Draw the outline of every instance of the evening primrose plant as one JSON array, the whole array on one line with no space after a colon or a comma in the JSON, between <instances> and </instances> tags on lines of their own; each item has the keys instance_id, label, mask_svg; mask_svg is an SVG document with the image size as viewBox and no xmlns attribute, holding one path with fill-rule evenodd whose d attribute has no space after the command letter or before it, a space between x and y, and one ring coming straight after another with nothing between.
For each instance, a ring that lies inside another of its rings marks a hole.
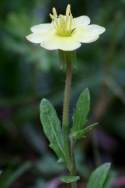
<instances>
[{"instance_id":1,"label":"evening primrose plant","mask_svg":"<svg viewBox=\"0 0 125 188\"><path fill-rule=\"evenodd\" d=\"M38 44L42 47L48 50L59 50L62 60L66 67L66 75L64 95L63 111L62 122L60 121L54 108L52 104L46 99L42 99L40 106L40 117L43 129L44 132L50 143L50 146L57 156L58 157L58 161L63 163L66 167L68 171L68 175L60 177L61 181L66 183L70 183L72 188L77 188L77 182L80 178L77 174L77 169L75 160L74 149L77 142L79 140L86 137L91 130L95 127L96 123L85 127L87 121L90 105L90 97L89 90L85 89L80 95L76 105L76 108L73 114L72 126L70 128L69 115L69 109L71 89L72 74L73 70L73 65L72 61L75 50L79 48L82 44L94 42L99 38L101 34L105 32L105 28L101 26L93 24L90 24L90 18L87 16L81 16L74 19L71 12L71 7L69 4L66 9L65 15L58 15L55 8L52 9L52 15L50 13L51 23L41 24L31 27L32 33L26 37L30 42ZM95 170L90 177L86 188L106 188L111 164L107 163L102 165Z\"/></svg>"}]
</instances>

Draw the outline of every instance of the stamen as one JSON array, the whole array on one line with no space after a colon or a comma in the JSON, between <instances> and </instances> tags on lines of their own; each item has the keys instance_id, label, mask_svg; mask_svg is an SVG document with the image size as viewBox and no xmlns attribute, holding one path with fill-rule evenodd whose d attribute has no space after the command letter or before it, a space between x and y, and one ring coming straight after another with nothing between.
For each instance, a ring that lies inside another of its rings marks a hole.
<instances>
[{"instance_id":1,"label":"stamen","mask_svg":"<svg viewBox=\"0 0 125 188\"><path fill-rule=\"evenodd\" d=\"M54 20L54 15L52 15L51 13L49 14L51 19Z\"/></svg>"},{"instance_id":2,"label":"stamen","mask_svg":"<svg viewBox=\"0 0 125 188\"><path fill-rule=\"evenodd\" d=\"M69 26L70 30L72 30L73 18L72 14L70 14L70 22Z\"/></svg>"},{"instance_id":3,"label":"stamen","mask_svg":"<svg viewBox=\"0 0 125 188\"><path fill-rule=\"evenodd\" d=\"M73 17L71 13L71 8L70 4L68 4L66 10L66 15L61 15L60 13L59 17L55 8L52 9L52 14L50 14L50 16L52 20L52 22L58 35L63 36L69 36L71 35L73 31L72 32Z\"/></svg>"},{"instance_id":4,"label":"stamen","mask_svg":"<svg viewBox=\"0 0 125 188\"><path fill-rule=\"evenodd\" d=\"M56 17L58 17L57 12L55 8L55 6L52 10L54 17L58 18Z\"/></svg>"},{"instance_id":5,"label":"stamen","mask_svg":"<svg viewBox=\"0 0 125 188\"><path fill-rule=\"evenodd\" d=\"M66 16L69 16L71 12L71 6L72 5L68 4L66 10Z\"/></svg>"}]
</instances>

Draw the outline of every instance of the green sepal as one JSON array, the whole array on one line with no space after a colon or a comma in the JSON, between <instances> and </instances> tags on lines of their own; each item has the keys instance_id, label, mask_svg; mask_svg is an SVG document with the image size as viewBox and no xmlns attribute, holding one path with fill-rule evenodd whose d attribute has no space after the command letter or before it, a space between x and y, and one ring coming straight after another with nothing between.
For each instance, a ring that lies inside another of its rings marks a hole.
<instances>
[{"instance_id":1,"label":"green sepal","mask_svg":"<svg viewBox=\"0 0 125 188\"><path fill-rule=\"evenodd\" d=\"M106 163L102 165L97 168L91 175L88 182L87 188L107 188L107 183L109 179L111 165L110 163Z\"/></svg>"},{"instance_id":2,"label":"green sepal","mask_svg":"<svg viewBox=\"0 0 125 188\"><path fill-rule=\"evenodd\" d=\"M54 108L51 103L48 100L44 99L43 98L40 104L40 119L42 124L43 130L50 143L50 146L54 151L57 155L57 156L63 160L64 160L64 148L62 132L61 128L61 124L56 112Z\"/></svg>"},{"instance_id":3,"label":"green sepal","mask_svg":"<svg viewBox=\"0 0 125 188\"><path fill-rule=\"evenodd\" d=\"M60 179L61 181L68 184L69 183L75 182L79 180L81 178L78 176L61 176Z\"/></svg>"},{"instance_id":4,"label":"green sepal","mask_svg":"<svg viewBox=\"0 0 125 188\"><path fill-rule=\"evenodd\" d=\"M66 65L66 63L70 63L75 64L76 62L76 52L74 51L66 51L60 50L58 51L59 53L60 62L64 65Z\"/></svg>"},{"instance_id":5,"label":"green sepal","mask_svg":"<svg viewBox=\"0 0 125 188\"><path fill-rule=\"evenodd\" d=\"M97 124L98 126L98 123L94 123L90 125L85 128L72 133L71 137L72 136L75 140L78 140L82 138L86 138L89 133L96 127Z\"/></svg>"},{"instance_id":6,"label":"green sepal","mask_svg":"<svg viewBox=\"0 0 125 188\"><path fill-rule=\"evenodd\" d=\"M72 134L74 134L74 132L79 131L84 128L84 126L87 121L87 116L89 111L90 105L90 96L88 88L86 89L81 93L79 97L76 105L76 109L73 116L73 126L71 130Z\"/></svg>"}]
</instances>

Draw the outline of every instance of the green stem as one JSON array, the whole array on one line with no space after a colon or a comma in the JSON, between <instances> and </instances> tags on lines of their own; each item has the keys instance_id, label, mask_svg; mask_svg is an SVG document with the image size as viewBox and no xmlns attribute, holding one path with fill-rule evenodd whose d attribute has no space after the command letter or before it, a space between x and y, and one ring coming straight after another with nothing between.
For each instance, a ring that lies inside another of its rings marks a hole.
<instances>
[{"instance_id":1,"label":"green stem","mask_svg":"<svg viewBox=\"0 0 125 188\"><path fill-rule=\"evenodd\" d=\"M74 142L72 138L71 139L71 156L72 162L71 175L74 176L76 175L76 168L74 154ZM71 184L71 187L73 188L77 188L77 182L75 182Z\"/></svg>"},{"instance_id":2,"label":"green stem","mask_svg":"<svg viewBox=\"0 0 125 188\"><path fill-rule=\"evenodd\" d=\"M72 74L72 64L70 63L68 63L66 64L67 68L66 77L65 84L64 97L63 112L63 118L62 123L63 127L64 139L64 147L66 155L66 161L68 170L70 171L71 167L70 151L69 133L69 112L70 98L71 90Z\"/></svg>"},{"instance_id":3,"label":"green stem","mask_svg":"<svg viewBox=\"0 0 125 188\"><path fill-rule=\"evenodd\" d=\"M69 109L70 99L71 89L72 75L72 65L71 63L67 63L67 70L66 75L65 86L64 97L63 112L63 126L66 126L66 128L69 124Z\"/></svg>"},{"instance_id":4,"label":"green stem","mask_svg":"<svg viewBox=\"0 0 125 188\"><path fill-rule=\"evenodd\" d=\"M66 74L65 87L64 96L63 113L63 120L62 120L64 135L64 147L66 155L66 159L67 167L69 171L71 176L75 176L76 174L75 167L75 163L73 149L73 143L71 139L71 144L70 146L69 133L69 110L70 100L71 90L72 74L72 68L73 70L72 63L70 62L66 62L67 70ZM77 184L76 183L72 183L71 186L73 188L77 188Z\"/></svg>"}]
</instances>

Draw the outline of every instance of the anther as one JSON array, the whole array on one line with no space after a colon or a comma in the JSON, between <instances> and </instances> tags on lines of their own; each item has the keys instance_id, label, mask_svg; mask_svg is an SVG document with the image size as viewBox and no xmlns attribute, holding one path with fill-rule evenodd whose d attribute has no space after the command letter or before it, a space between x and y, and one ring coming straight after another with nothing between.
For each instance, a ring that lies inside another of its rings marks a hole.
<instances>
[{"instance_id":1,"label":"anther","mask_svg":"<svg viewBox=\"0 0 125 188\"><path fill-rule=\"evenodd\" d=\"M71 12L71 6L72 5L68 4L66 10L66 16L69 16Z\"/></svg>"},{"instance_id":2,"label":"anther","mask_svg":"<svg viewBox=\"0 0 125 188\"><path fill-rule=\"evenodd\" d=\"M52 10L54 16L57 18L58 14L57 16L57 12L55 8L55 6Z\"/></svg>"}]
</instances>

